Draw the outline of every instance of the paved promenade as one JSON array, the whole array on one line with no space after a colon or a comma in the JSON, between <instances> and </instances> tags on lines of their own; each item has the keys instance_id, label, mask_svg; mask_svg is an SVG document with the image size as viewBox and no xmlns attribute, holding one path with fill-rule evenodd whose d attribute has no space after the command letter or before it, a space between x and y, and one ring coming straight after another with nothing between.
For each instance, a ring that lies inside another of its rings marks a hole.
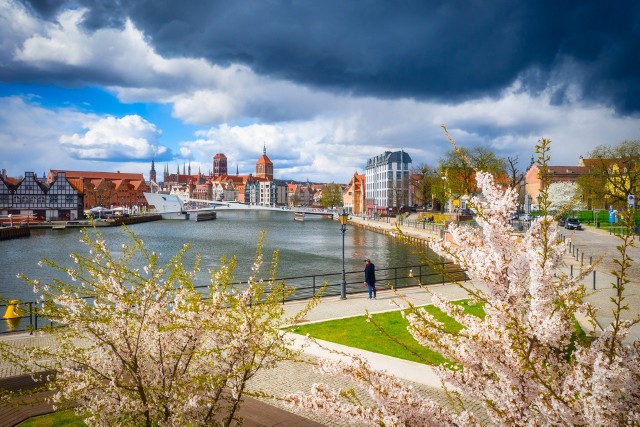
<instances>
[{"instance_id":1,"label":"paved promenade","mask_svg":"<svg viewBox=\"0 0 640 427\"><path fill-rule=\"evenodd\" d=\"M598 323L604 327L611 321L611 304L608 298L612 295L610 283L616 279L608 272L614 264L609 259L616 256L615 246L620 243L618 239L601 230L588 228L582 231L565 231L565 238L571 239L573 252L566 255L561 270L567 274L578 271L582 260L588 261L589 257L605 256L604 260L598 265L595 276L589 275L585 280L585 286L592 291L587 299L599 308ZM366 310L373 313L397 309L398 304L403 305L403 297L417 305L430 304L432 293L442 294L451 299L460 299L467 296L457 285L430 285L428 291L418 288L401 289L399 295L389 290L379 291L377 300L369 300L365 293L349 295L345 301L335 297L324 298L320 304L310 312L305 320L309 322L363 315ZM307 364L290 362L276 369L259 374L251 384L251 389L278 395L299 391L309 391L313 383L322 381L339 388L348 388L353 385L341 378L321 376L312 371ZM324 347L344 352L364 354L374 368L385 370L412 383L417 390L437 400L443 399L439 381L429 366L329 343L323 343ZM627 288L627 302L631 308L626 317L636 316L640 309L640 274L636 274L640 249L634 248L629 252L634 260L633 275L634 280ZM256 424L249 420L245 425L296 425L301 422L299 418L292 418L287 412L281 411L268 420L264 418ZM306 356L310 362L319 357L339 357L318 346L306 346ZM15 368L0 363L0 378L21 374ZM291 313L299 311L304 302L290 302L284 307ZM402 228L404 233L424 237L429 233L419 229ZM325 425L342 425L327 422L321 416L309 416L311 425L315 422ZM34 339L27 335L14 335L3 339L14 340L17 346L23 340ZM395 224L376 222L375 226L389 231ZM637 326L632 332L632 338L640 338L640 332ZM304 339L298 336L296 345L305 345ZM468 404L480 410L480 405L469 401ZM354 218L354 222L367 220ZM278 406L275 402L268 403Z\"/></svg>"}]
</instances>

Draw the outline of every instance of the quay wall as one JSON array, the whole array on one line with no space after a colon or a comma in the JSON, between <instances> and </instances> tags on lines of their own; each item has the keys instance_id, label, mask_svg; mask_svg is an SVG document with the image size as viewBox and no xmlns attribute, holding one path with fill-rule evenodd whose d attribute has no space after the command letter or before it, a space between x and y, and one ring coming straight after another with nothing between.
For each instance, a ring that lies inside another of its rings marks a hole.
<instances>
[{"instance_id":1,"label":"quay wall","mask_svg":"<svg viewBox=\"0 0 640 427\"><path fill-rule=\"evenodd\" d=\"M414 245L426 246L431 239L442 237L442 231L438 226L422 228L420 227L413 227L403 224L398 226L402 233L399 233L394 222L387 223L382 221L368 220L356 217L353 217L348 224L363 228L367 230L387 235L396 239L400 239L407 243Z\"/></svg>"},{"instance_id":2,"label":"quay wall","mask_svg":"<svg viewBox=\"0 0 640 427\"><path fill-rule=\"evenodd\" d=\"M117 226L134 224L148 222L161 220L163 218L158 213L153 215L136 216L117 218L113 219L112 224Z\"/></svg>"},{"instance_id":3,"label":"quay wall","mask_svg":"<svg viewBox=\"0 0 640 427\"><path fill-rule=\"evenodd\" d=\"M24 237L31 237L31 228L51 228L60 226L63 228L81 228L90 226L89 222L85 221L55 221L46 223L31 223L27 226L25 225L9 227L0 227L0 241ZM161 215L156 214L152 215L137 216L117 218L111 220L101 222L95 226L101 227L106 226L115 226L128 225L147 222L162 220Z\"/></svg>"},{"instance_id":4,"label":"quay wall","mask_svg":"<svg viewBox=\"0 0 640 427\"><path fill-rule=\"evenodd\" d=\"M23 237L29 237L31 233L30 228L26 227L2 227L0 230L0 240L6 240Z\"/></svg>"}]
</instances>

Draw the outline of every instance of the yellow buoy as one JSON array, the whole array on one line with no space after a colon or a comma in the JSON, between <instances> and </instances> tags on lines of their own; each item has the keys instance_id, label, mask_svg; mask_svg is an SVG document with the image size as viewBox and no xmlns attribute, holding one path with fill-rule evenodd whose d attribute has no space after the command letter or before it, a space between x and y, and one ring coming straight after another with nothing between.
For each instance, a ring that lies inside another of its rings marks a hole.
<instances>
[{"instance_id":1,"label":"yellow buoy","mask_svg":"<svg viewBox=\"0 0 640 427\"><path fill-rule=\"evenodd\" d=\"M4 319L14 319L22 317L23 314L19 307L19 300L10 300L8 305L7 306L5 314L3 316Z\"/></svg>"}]
</instances>

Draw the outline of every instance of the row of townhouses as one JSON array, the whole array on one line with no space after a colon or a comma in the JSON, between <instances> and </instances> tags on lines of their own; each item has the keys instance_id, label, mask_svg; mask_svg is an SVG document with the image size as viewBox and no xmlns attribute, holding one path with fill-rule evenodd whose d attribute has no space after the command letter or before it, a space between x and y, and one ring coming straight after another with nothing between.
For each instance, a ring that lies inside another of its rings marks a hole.
<instances>
[{"instance_id":1,"label":"row of townhouses","mask_svg":"<svg viewBox=\"0 0 640 427\"><path fill-rule=\"evenodd\" d=\"M32 217L36 220L74 220L83 218L86 210L100 206L109 208L122 207L142 211L148 208L144 192L163 192L180 195L185 201L202 200L231 201L264 206L319 206L324 184L300 183L274 179L274 165L267 155L264 147L262 156L257 160L255 173L243 174L229 174L226 157L222 152L213 156L213 169L206 175L200 171L196 174L191 174L191 167L172 174L165 166L162 182L158 180L154 160L151 165L150 180L146 181L141 173L134 173L52 170L46 176L38 177L34 172L26 172L23 178L19 179L7 177L5 170L0 175L0 216L19 215ZM364 175L355 173L350 183L343 187L343 205L348 212L356 214L381 213L391 208L410 204L412 200L409 181L410 157L405 151L389 152L368 159Z\"/></svg>"},{"instance_id":2,"label":"row of townhouses","mask_svg":"<svg viewBox=\"0 0 640 427\"><path fill-rule=\"evenodd\" d=\"M141 208L146 206L146 200L143 193L150 190L141 174L51 170L48 175L38 178L34 172L26 172L21 180L8 177L4 169L0 175L0 215L7 217L11 215L27 216L37 221L68 220L83 219L85 210L95 206L125 206Z\"/></svg>"}]
</instances>

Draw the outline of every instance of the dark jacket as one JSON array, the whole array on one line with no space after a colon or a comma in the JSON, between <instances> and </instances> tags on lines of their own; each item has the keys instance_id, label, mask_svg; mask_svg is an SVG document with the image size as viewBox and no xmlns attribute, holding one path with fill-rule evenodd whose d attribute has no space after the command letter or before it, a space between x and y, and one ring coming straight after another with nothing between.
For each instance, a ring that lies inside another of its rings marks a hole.
<instances>
[{"instance_id":1,"label":"dark jacket","mask_svg":"<svg viewBox=\"0 0 640 427\"><path fill-rule=\"evenodd\" d=\"M365 267L364 273L365 277L365 282L370 286L375 286L376 279L375 276L375 268L374 264L370 262Z\"/></svg>"}]
</instances>

